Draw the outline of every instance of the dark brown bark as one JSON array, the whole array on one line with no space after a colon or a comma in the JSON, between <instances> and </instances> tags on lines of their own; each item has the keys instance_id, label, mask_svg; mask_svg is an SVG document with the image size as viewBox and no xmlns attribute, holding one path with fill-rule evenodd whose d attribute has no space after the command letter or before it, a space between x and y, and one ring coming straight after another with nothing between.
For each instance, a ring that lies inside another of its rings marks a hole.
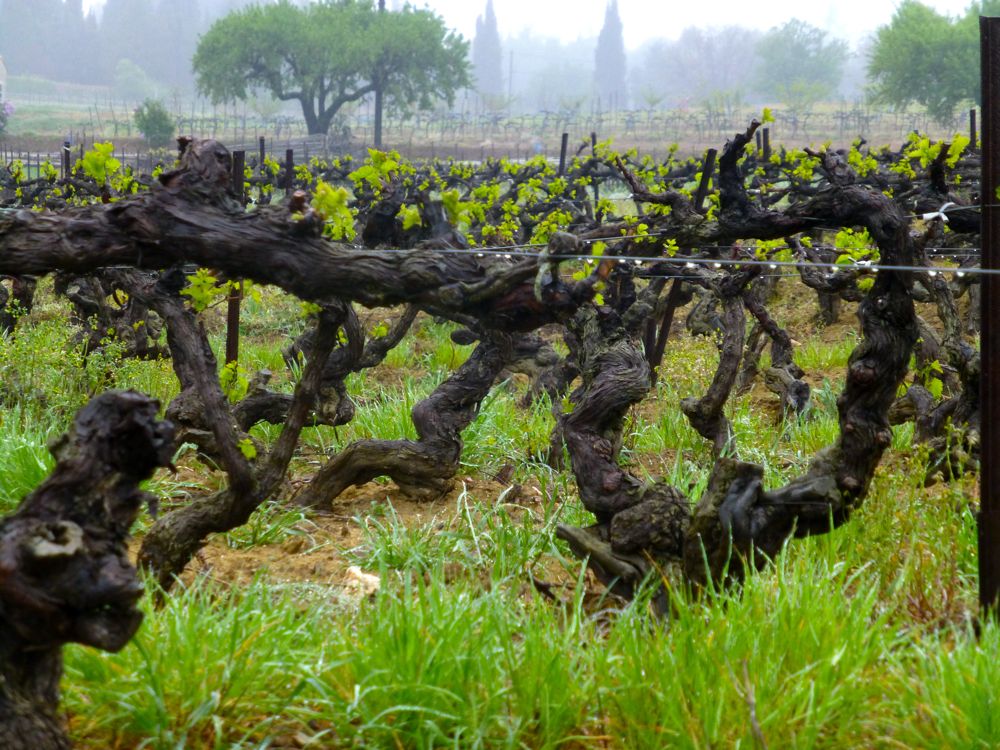
<instances>
[{"instance_id":1,"label":"dark brown bark","mask_svg":"<svg viewBox=\"0 0 1000 750\"><path fill-rule=\"evenodd\" d=\"M685 571L691 580L700 581L723 576L715 540L731 536L736 554L729 562L728 575L739 575L744 561L755 551L757 563L776 554L789 535L824 533L846 521L863 498L882 454L892 441L887 415L906 372L918 329L909 290L909 276L882 270L859 308L863 338L849 359L846 387L838 400L840 435L836 443L817 454L806 474L783 487L767 492L749 471L739 470L740 479L714 493L706 493L695 513L707 520L692 526L686 545ZM850 186L821 191L814 203L830 208L832 215L846 224L866 227L878 244L884 264L907 265L914 263L914 246L908 232L908 222L900 209L879 193ZM710 561L707 572L703 564L706 558Z\"/></svg>"},{"instance_id":2,"label":"dark brown bark","mask_svg":"<svg viewBox=\"0 0 1000 750\"><path fill-rule=\"evenodd\" d=\"M964 341L962 322L951 286L940 274L920 273L916 277L928 292L937 309L943 328L943 334L934 359L942 371L941 378L949 387L956 386L958 392L937 404L924 388L915 385L909 389L903 402L895 411L897 419L912 418L916 423L915 441L929 443L930 451L926 482L931 484L942 479L949 480L979 467L980 421L980 354ZM930 352L923 359L931 358Z\"/></svg>"},{"instance_id":3,"label":"dark brown bark","mask_svg":"<svg viewBox=\"0 0 1000 750\"><path fill-rule=\"evenodd\" d=\"M680 561L689 514L689 502L679 490L661 482L643 482L618 463L625 413L645 397L651 386L649 366L637 336L628 331L620 317L608 308L589 308L580 311L570 326L583 354L581 387L571 395L573 410L561 417L557 434L566 444L583 505L596 516L597 524L585 530L560 524L556 532L578 556L586 558L597 577L622 596L631 596L635 586L651 568L649 554L655 554L655 559Z\"/></svg>"},{"instance_id":4,"label":"dark brown bark","mask_svg":"<svg viewBox=\"0 0 1000 750\"><path fill-rule=\"evenodd\" d=\"M341 320L325 312L319 316L317 331L302 377L296 387L293 402L281 433L270 452L251 461L240 449L241 434L219 382L216 361L202 329L177 297L154 288L144 290L149 303L165 320L175 370L182 385L197 392L202 411L202 420L211 432L217 459L227 476L228 487L214 494L199 498L159 519L146 535L139 553L140 564L153 572L166 590L210 534L224 532L244 524L260 504L277 491L285 475L301 430L306 424L317 398L327 358L336 342Z\"/></svg>"},{"instance_id":5,"label":"dark brown bark","mask_svg":"<svg viewBox=\"0 0 1000 750\"><path fill-rule=\"evenodd\" d=\"M694 429L703 437L712 443L713 455L719 456L732 447L732 425L722 412L735 383L742 355L745 336L745 317L742 299L737 295L723 300L722 320L722 334L719 363L712 381L706 394L700 398L689 397L682 400L680 406Z\"/></svg>"},{"instance_id":6,"label":"dark brown bark","mask_svg":"<svg viewBox=\"0 0 1000 750\"><path fill-rule=\"evenodd\" d=\"M722 334L724 326L718 310L719 299L709 288L696 292L696 301L689 312L685 320L685 327L691 335L715 337Z\"/></svg>"},{"instance_id":7,"label":"dark brown bark","mask_svg":"<svg viewBox=\"0 0 1000 750\"><path fill-rule=\"evenodd\" d=\"M963 207L960 211L947 211L949 225L954 232L979 234L981 225L981 212L977 206L974 208L964 204L964 200L959 196L951 194L947 184L947 161L950 144L946 142L940 144L938 156L932 161L928 168L928 182L912 200L910 204L918 215L938 212L946 203L957 204L952 208Z\"/></svg>"},{"instance_id":8,"label":"dark brown bark","mask_svg":"<svg viewBox=\"0 0 1000 750\"><path fill-rule=\"evenodd\" d=\"M822 291L817 291L818 303L820 311L819 317L821 322L826 326L834 325L839 320L840 314L840 296Z\"/></svg>"},{"instance_id":9,"label":"dark brown bark","mask_svg":"<svg viewBox=\"0 0 1000 750\"><path fill-rule=\"evenodd\" d=\"M536 332L511 336L511 352L509 360L502 371L498 375L498 379L507 379L518 373L527 376L530 380L530 384L521 402L521 406L526 408L536 401L543 394L554 400L561 396L579 372L575 365L559 355L548 341ZM470 345L480 339L476 333L468 329L460 329L452 332L451 337L454 342L461 345Z\"/></svg>"},{"instance_id":10,"label":"dark brown bark","mask_svg":"<svg viewBox=\"0 0 1000 750\"><path fill-rule=\"evenodd\" d=\"M379 476L389 476L406 493L416 497L435 499L451 489L454 475L458 468L462 448L461 433L476 416L481 404L510 358L510 342L506 336L501 335L481 342L466 361L428 397L413 407L411 417L418 436L418 440L359 440L348 446L321 468L296 499L300 504L313 507L325 507L350 486L363 484Z\"/></svg>"},{"instance_id":11,"label":"dark brown bark","mask_svg":"<svg viewBox=\"0 0 1000 750\"><path fill-rule=\"evenodd\" d=\"M777 553L788 536L824 533L845 522L863 499L882 454L892 440L887 415L906 372L917 333L908 275L882 271L859 307L863 339L850 357L845 388L838 401L840 434L836 443L817 454L806 474L783 487L765 491L762 468L727 458L717 458L710 485L691 517L685 502L663 498L656 510L643 508L644 489L615 463L625 410L645 394L649 378L637 350L626 337L607 335L614 326L601 328L598 317L589 325L597 334L584 335L584 386L572 414L564 419L566 438L584 505L597 516L598 524L587 530L559 527L559 533L579 556L588 556L593 571L628 596L636 580L653 567L674 564L681 558L684 575L695 584L742 577L746 561L752 557L759 564ZM822 157L832 184L781 214L753 205L744 188L738 160L757 123L729 143L720 161L720 183L722 190L721 230L738 236L767 239L803 231L808 225L865 227L879 246L882 261L888 265L912 265L915 250L904 213L878 190L851 183L851 176L834 154ZM615 543L611 533L621 513L628 513L620 524L630 531L648 529L648 539ZM719 296L732 307L749 278L739 282L735 273ZM735 377L742 341L742 326L734 364L716 390L727 395ZM719 421L704 431L717 437Z\"/></svg>"},{"instance_id":12,"label":"dark brown bark","mask_svg":"<svg viewBox=\"0 0 1000 750\"><path fill-rule=\"evenodd\" d=\"M168 351L156 344L162 331L162 320L139 300L128 296L119 281L122 276L117 270L99 271L86 277L62 273L55 276L55 291L68 299L73 306L72 320L79 328L76 339L82 345L84 356L103 350L113 343L119 345L118 355L124 358L151 359L168 356Z\"/></svg>"},{"instance_id":13,"label":"dark brown bark","mask_svg":"<svg viewBox=\"0 0 1000 750\"><path fill-rule=\"evenodd\" d=\"M819 316L821 322L825 325L835 324L840 318L841 299L859 302L863 295L857 288L857 281L860 275L859 271L847 267L835 270L802 265L797 269L804 284L817 292L820 311ZM790 242L796 249L799 257L811 263L830 263L836 260L835 254L821 251L804 245L795 238Z\"/></svg>"},{"instance_id":14,"label":"dark brown bark","mask_svg":"<svg viewBox=\"0 0 1000 750\"><path fill-rule=\"evenodd\" d=\"M6 287L0 284L0 331L8 333L13 331L19 318L31 311L33 305L36 281L33 277L14 276L10 278L11 288L9 292Z\"/></svg>"},{"instance_id":15,"label":"dark brown bark","mask_svg":"<svg viewBox=\"0 0 1000 750\"><path fill-rule=\"evenodd\" d=\"M973 335L979 333L981 329L981 312L982 308L981 293L982 286L978 283L972 283L968 289L969 298L968 317L966 323L966 332Z\"/></svg>"},{"instance_id":16,"label":"dark brown bark","mask_svg":"<svg viewBox=\"0 0 1000 750\"><path fill-rule=\"evenodd\" d=\"M275 284L302 297L322 303L338 296L377 306L409 301L425 310L490 329L528 330L564 318L595 294L595 284L607 278L607 264L583 282L567 284L555 273L540 275L535 260L512 261L429 251L364 251L320 240L322 220L307 209L304 195L295 195L288 207L268 207L248 215L235 197L228 195L230 156L219 143L190 143L183 152L181 169L166 174L150 193L127 198L107 206L73 209L57 216L30 212L0 212L0 265L30 266L41 272L57 269L79 274L110 265L161 268L191 262L216 269L226 276ZM260 474L239 448L243 434L218 384L215 363L204 336L176 296L183 282L183 273L173 271L161 279L169 294L146 288L147 302L165 321L176 373L198 411L220 466L228 476L229 487L217 495L201 499L161 519L146 538L139 557L167 588L209 533L225 531L244 522L264 498L277 488L291 455L291 448L316 399L316 387L294 408L302 417L288 420L278 445L290 434L287 450L273 450ZM555 243L553 257L562 252L568 237L576 253L580 245L568 234ZM553 270L560 260L555 256L546 262ZM142 298L142 284L136 284L135 297ZM322 371L312 377L320 385Z\"/></svg>"},{"instance_id":17,"label":"dark brown bark","mask_svg":"<svg viewBox=\"0 0 1000 750\"><path fill-rule=\"evenodd\" d=\"M275 284L303 298L322 302L336 297L381 306L405 301L481 330L523 331L570 317L593 296L596 281L609 279L608 265L580 284L564 284L555 271L564 248L579 253L579 244L557 236L543 259L512 262L457 253L363 251L319 240L321 219L307 211L274 206L246 215L227 194L229 155L219 144L201 143L188 148L179 171L167 174L150 194L55 216L25 212L0 212L0 273L42 273L58 268L81 272L119 262L157 269L191 261L234 277ZM685 500L672 488L641 483L617 464L624 413L649 390L649 366L638 346L637 331L653 311L647 300L630 324L618 318L633 314L635 288L627 271L618 270L609 284L613 299L608 308L587 308L574 323L583 344L579 355L584 384L574 396L574 411L560 420L584 504L598 516L599 534L562 532L577 549L593 538L608 546L602 567L610 571L618 558L627 572L647 569L635 559L675 562L683 558L690 578L719 577L720 540L732 539L736 554L729 571L738 575L742 559L754 550L773 555L790 534L820 533L844 521L863 498L876 465L890 438L886 414L905 371L916 334L908 280L884 271L860 306L864 339L851 358L845 391L839 402L841 435L836 444L818 455L806 475L783 488L765 491L753 466L718 464L713 492L707 494L697 516L704 521L692 532ZM877 189L856 183L838 156L825 153L823 167L831 183L779 213L749 199L739 163L758 123L729 142L720 161L721 208L716 221L698 214L679 193L664 193L655 200L674 209L655 228L682 247L725 244L742 238L779 239L824 226L865 226L875 238L885 263L911 264L914 255L904 214ZM235 420L220 407L213 363L197 341L186 354L198 361L180 365L179 376L195 384L203 397L231 484L228 496L172 514L161 539L196 539L243 521L261 497L255 473L235 451ZM332 489L368 475L381 458L357 446L327 476ZM705 432L718 440L721 410L736 371L728 366L708 396ZM156 547L158 573L177 571L194 549L167 544ZM464 395L449 399L474 409L488 388L485 377ZM449 429L436 456L457 456L460 446L455 429ZM439 466L420 472L422 488L438 489ZM746 282L718 295L730 313ZM407 487L408 468L392 466ZM314 486L313 502L328 499ZM304 421L313 401L300 404ZM401 451L414 446L388 441ZM602 228L615 235L622 225ZM827 291L837 285L822 278Z\"/></svg>"},{"instance_id":18,"label":"dark brown bark","mask_svg":"<svg viewBox=\"0 0 1000 750\"><path fill-rule=\"evenodd\" d=\"M335 315L342 320L341 326L348 344L337 348L328 356L316 402L307 420L308 425L338 426L349 423L355 415L355 406L347 391L345 378L352 373L377 366L402 339L411 326L418 312L414 306L408 307L384 336L373 338L365 343L361 324L352 306L337 303ZM251 380L246 397L233 406L233 414L240 429L246 432L257 422L284 423L294 403L293 395L267 390L271 375L270 371L260 371ZM317 329L309 328L282 353L288 365L297 364L313 344ZM196 409L190 408L185 410L195 415ZM195 396L192 407L198 404Z\"/></svg>"},{"instance_id":19,"label":"dark brown bark","mask_svg":"<svg viewBox=\"0 0 1000 750\"><path fill-rule=\"evenodd\" d=\"M764 373L764 380L767 387L779 396L783 414L801 414L809 403L810 387L801 379L805 372L794 363L791 337L772 318L755 290L748 290L744 293L743 298L748 310L756 320L762 332L766 333L772 342L771 351L771 363Z\"/></svg>"},{"instance_id":20,"label":"dark brown bark","mask_svg":"<svg viewBox=\"0 0 1000 750\"><path fill-rule=\"evenodd\" d=\"M15 513L0 521L0 747L39 750L64 750L71 747L58 712L59 684L62 668L61 646L67 643L78 643L109 651L118 651L132 638L143 618L135 605L143 590L127 555L128 532L141 507L154 499L137 486L158 467L168 465L174 449L171 424L157 420L157 402L135 392L109 391L95 398L77 414L72 430L52 449L58 462L50 477L23 501Z\"/></svg>"},{"instance_id":21,"label":"dark brown bark","mask_svg":"<svg viewBox=\"0 0 1000 750\"><path fill-rule=\"evenodd\" d=\"M734 387L735 391L740 394L750 391L759 372L760 358L766 346L768 340L761 325L755 322L748 335L739 371Z\"/></svg>"},{"instance_id":22,"label":"dark brown bark","mask_svg":"<svg viewBox=\"0 0 1000 750\"><path fill-rule=\"evenodd\" d=\"M151 191L107 205L69 209L58 214L0 210L0 274L38 275L58 270L84 274L101 267L125 265L149 269L162 269L189 262L217 270L230 278L244 278L281 287L303 299L321 303L334 298L380 307L410 302L431 313L463 321L474 319L483 327L505 330L530 330L571 315L578 305L593 298L596 278L568 284L554 276L538 288L533 282L538 267L532 258L518 261L428 250L365 250L320 239L323 221L307 207L304 213L290 211L288 206L268 206L247 214L237 198L229 194L231 159L229 152L215 141L193 142L183 153L180 170L165 173ZM302 204L305 196L292 197Z\"/></svg>"},{"instance_id":23,"label":"dark brown bark","mask_svg":"<svg viewBox=\"0 0 1000 750\"><path fill-rule=\"evenodd\" d=\"M676 311L684 302L685 296L682 279L676 277L671 285L670 290L662 306L662 312L658 312L658 322L655 317L647 321L644 349L650 366L652 385L656 385L658 377L658 369L662 363L671 329Z\"/></svg>"}]
</instances>

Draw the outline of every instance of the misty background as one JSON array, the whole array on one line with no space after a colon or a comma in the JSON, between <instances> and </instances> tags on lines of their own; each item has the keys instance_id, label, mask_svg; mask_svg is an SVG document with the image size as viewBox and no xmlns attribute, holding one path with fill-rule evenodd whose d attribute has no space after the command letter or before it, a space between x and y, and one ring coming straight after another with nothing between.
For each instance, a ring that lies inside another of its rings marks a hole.
<instances>
[{"instance_id":1,"label":"misty background","mask_svg":"<svg viewBox=\"0 0 1000 750\"><path fill-rule=\"evenodd\" d=\"M576 141L594 134L656 153L672 140L694 150L717 143L732 126L773 107L776 130L789 145L862 137L890 142L916 131L944 137L959 128L978 92L978 43L967 31L979 10L1000 11L1000 0L867 0L863 11L831 0L806 4L789 0L752 5L723 0L681 5L623 0L417 0L468 40L472 86L458 91L451 104L435 99L429 111L388 101L382 132L388 144L407 153L426 145L431 156L447 148L457 157L548 152L566 130ZM200 38L222 17L241 8L281 0L0 0L0 52L8 73L0 97L14 113L0 135L42 149L53 134L79 144L105 138L138 147L133 114L141 102L159 100L179 131L245 145L262 137L286 143L311 137L298 102L279 102L259 88L239 100L211 100L197 90L191 63ZM344 105L327 130L321 147L362 147L383 141L375 137L374 95ZM918 19L894 32L900 47L885 46L879 54L878 36L910 8ZM869 67L877 56L883 61L880 81ZM388 12L402 9L404 0L384 0ZM304 7L312 0L284 0Z\"/></svg>"},{"instance_id":2,"label":"misty background","mask_svg":"<svg viewBox=\"0 0 1000 750\"><path fill-rule=\"evenodd\" d=\"M515 27L514 19L504 19L505 0L468 2L467 6L478 6L478 20L470 38L477 86L466 95L477 97L476 107L510 112L641 109L685 107L715 102L721 105L775 100L771 77L780 78L785 71L762 58L759 45L769 32L736 25L685 28L673 39L655 38L628 49L623 44L627 34L614 1L585 25L600 27L598 35L566 40L564 27L551 35L542 27L501 36L500 29ZM0 50L8 69L12 95L25 88L31 78L104 87L123 100L137 101L147 97L186 98L195 95L191 61L199 37L220 17L251 2L244 0L107 0L102 4L73 0L0 0ZM838 44L842 62L824 83L826 99L856 100L864 96L865 38L844 42L829 34L826 42ZM397 0L387 0L389 11L402 4ZM585 20L573 15L566 24Z\"/></svg>"}]
</instances>

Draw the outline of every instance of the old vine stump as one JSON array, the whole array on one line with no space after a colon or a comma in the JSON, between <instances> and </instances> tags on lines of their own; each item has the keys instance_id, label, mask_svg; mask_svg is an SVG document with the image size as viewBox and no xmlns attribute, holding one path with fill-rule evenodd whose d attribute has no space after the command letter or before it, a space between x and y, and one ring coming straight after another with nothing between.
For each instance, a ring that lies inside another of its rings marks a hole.
<instances>
[{"instance_id":1,"label":"old vine stump","mask_svg":"<svg viewBox=\"0 0 1000 750\"><path fill-rule=\"evenodd\" d=\"M22 502L16 512L0 521L0 747L60 750L71 747L58 712L62 644L78 643L109 651L121 650L137 631L143 617L135 605L143 590L127 557L128 532L142 505L154 499L137 486L158 467L169 465L173 449L173 427L157 418L157 402L136 392L111 391L96 397L77 414L71 431L51 447L58 463L50 476Z\"/></svg>"}]
</instances>

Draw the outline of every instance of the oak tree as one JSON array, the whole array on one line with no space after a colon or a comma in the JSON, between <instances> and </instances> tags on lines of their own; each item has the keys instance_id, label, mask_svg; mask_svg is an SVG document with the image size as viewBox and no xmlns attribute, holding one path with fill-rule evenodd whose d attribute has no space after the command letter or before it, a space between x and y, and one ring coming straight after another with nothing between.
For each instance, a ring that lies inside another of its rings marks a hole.
<instances>
[{"instance_id":1,"label":"oak tree","mask_svg":"<svg viewBox=\"0 0 1000 750\"><path fill-rule=\"evenodd\" d=\"M793 18L781 26L771 29L758 41L756 49L759 60L757 71L757 89L764 95L787 105L793 109L805 109L815 102L833 93L839 85L848 51L846 43L841 40L829 37L825 31Z\"/></svg>"},{"instance_id":2,"label":"oak tree","mask_svg":"<svg viewBox=\"0 0 1000 750\"><path fill-rule=\"evenodd\" d=\"M217 102L248 99L261 90L282 101L299 101L310 134L325 134L341 108L374 92L380 84L389 102L400 108L430 108L436 98L452 102L456 91L470 84L467 41L446 27L442 18L430 11L406 6L399 12L379 13L369 0L328 0L300 7L284 0L280 3L243 8L218 20L200 40L193 63L199 90Z\"/></svg>"},{"instance_id":3,"label":"oak tree","mask_svg":"<svg viewBox=\"0 0 1000 750\"><path fill-rule=\"evenodd\" d=\"M980 76L979 56L980 52L978 16L1000 14L1000 1L973 2L961 17L951 18L916 0L905 0L897 8L889 24L878 28L868 67L868 77L877 100L890 105L904 107L912 102L924 106L930 115L940 122L948 122L961 102L979 100Z\"/></svg>"}]
</instances>

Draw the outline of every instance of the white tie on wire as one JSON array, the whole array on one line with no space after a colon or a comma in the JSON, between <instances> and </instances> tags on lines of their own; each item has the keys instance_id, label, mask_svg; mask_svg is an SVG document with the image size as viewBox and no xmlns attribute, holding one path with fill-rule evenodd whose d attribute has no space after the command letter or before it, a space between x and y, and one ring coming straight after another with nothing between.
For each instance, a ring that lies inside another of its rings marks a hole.
<instances>
[{"instance_id":1,"label":"white tie on wire","mask_svg":"<svg viewBox=\"0 0 1000 750\"><path fill-rule=\"evenodd\" d=\"M957 205L952 202L945 202L938 211L926 213L921 216L924 221L931 221L936 219L940 219L945 223L949 222L946 213L947 209Z\"/></svg>"}]
</instances>

